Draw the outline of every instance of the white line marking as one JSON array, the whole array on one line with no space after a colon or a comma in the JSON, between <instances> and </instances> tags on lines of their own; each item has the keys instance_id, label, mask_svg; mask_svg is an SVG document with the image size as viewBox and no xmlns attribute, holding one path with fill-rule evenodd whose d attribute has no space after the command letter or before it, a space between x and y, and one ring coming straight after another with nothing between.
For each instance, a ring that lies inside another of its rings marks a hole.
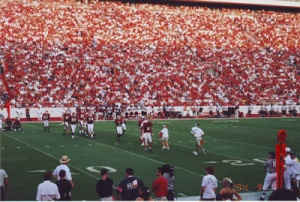
<instances>
[{"instance_id":1,"label":"white line marking","mask_svg":"<svg viewBox=\"0 0 300 202\"><path fill-rule=\"evenodd\" d=\"M15 138L11 136L5 135L6 136L11 138L21 143L26 145L31 148L32 148L43 154L52 158L56 160L60 160L55 157L51 155L50 154L43 151L25 142ZM72 167L85 174L88 176L92 177L92 178L96 179L100 178L98 176L94 176L87 172L77 167L72 165L72 164L69 163L68 165L71 167Z\"/></svg>"},{"instance_id":2,"label":"white line marking","mask_svg":"<svg viewBox=\"0 0 300 202\"><path fill-rule=\"evenodd\" d=\"M210 164L219 163L216 161L210 161L208 162L202 162L206 164Z\"/></svg>"},{"instance_id":3,"label":"white line marking","mask_svg":"<svg viewBox=\"0 0 300 202\"><path fill-rule=\"evenodd\" d=\"M180 195L184 197L188 196L182 193L177 193Z\"/></svg>"},{"instance_id":4,"label":"white line marking","mask_svg":"<svg viewBox=\"0 0 300 202\"><path fill-rule=\"evenodd\" d=\"M60 147L64 147L64 145L60 145Z\"/></svg>"}]
</instances>

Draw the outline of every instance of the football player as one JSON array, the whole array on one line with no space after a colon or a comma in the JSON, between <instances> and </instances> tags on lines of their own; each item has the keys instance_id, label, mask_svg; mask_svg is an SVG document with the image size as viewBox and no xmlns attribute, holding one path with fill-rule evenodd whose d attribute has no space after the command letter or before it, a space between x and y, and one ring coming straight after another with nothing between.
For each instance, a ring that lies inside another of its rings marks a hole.
<instances>
[{"instance_id":1,"label":"football player","mask_svg":"<svg viewBox=\"0 0 300 202\"><path fill-rule=\"evenodd\" d=\"M123 134L123 129L122 124L124 123L123 120L120 115L117 115L116 119L115 120L117 135L117 140L120 141L120 138Z\"/></svg>"},{"instance_id":2,"label":"football player","mask_svg":"<svg viewBox=\"0 0 300 202\"><path fill-rule=\"evenodd\" d=\"M71 136L73 140L75 139L75 135L76 127L78 123L78 119L75 112L73 112L71 117L70 120L71 132Z\"/></svg>"},{"instance_id":3,"label":"football player","mask_svg":"<svg viewBox=\"0 0 300 202\"><path fill-rule=\"evenodd\" d=\"M143 136L144 146L145 152L148 152L147 147L149 141L149 146L148 148L151 153L152 153L152 129L153 123L149 121L145 122L142 123L143 131Z\"/></svg>"},{"instance_id":4,"label":"football player","mask_svg":"<svg viewBox=\"0 0 300 202\"><path fill-rule=\"evenodd\" d=\"M66 110L66 111L63 116L64 131L63 134L64 135L67 133L68 136L70 132L69 130L69 127L71 115L69 110Z\"/></svg>"},{"instance_id":5,"label":"football player","mask_svg":"<svg viewBox=\"0 0 300 202\"><path fill-rule=\"evenodd\" d=\"M45 114L44 112L42 116L42 120L44 123L44 131L50 132L49 131L49 124L50 118L50 114L46 109Z\"/></svg>"},{"instance_id":6,"label":"football player","mask_svg":"<svg viewBox=\"0 0 300 202\"><path fill-rule=\"evenodd\" d=\"M81 110L79 110L78 116L79 128L80 126L79 130L79 134L84 134L86 129L86 122L85 113Z\"/></svg>"},{"instance_id":7,"label":"football player","mask_svg":"<svg viewBox=\"0 0 300 202\"><path fill-rule=\"evenodd\" d=\"M86 138L87 138L89 134L92 140L93 138L94 140L94 117L92 112L89 112L87 118L86 117L87 125L87 131Z\"/></svg>"}]
</instances>

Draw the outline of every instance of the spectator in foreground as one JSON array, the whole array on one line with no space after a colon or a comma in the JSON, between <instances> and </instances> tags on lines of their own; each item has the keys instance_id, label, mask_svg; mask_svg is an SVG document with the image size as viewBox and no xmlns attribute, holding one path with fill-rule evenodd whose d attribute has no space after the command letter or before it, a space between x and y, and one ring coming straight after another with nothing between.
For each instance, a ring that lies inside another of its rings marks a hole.
<instances>
[{"instance_id":1,"label":"spectator in foreground","mask_svg":"<svg viewBox=\"0 0 300 202\"><path fill-rule=\"evenodd\" d=\"M1 195L1 201L5 201L5 194L8 193L9 182L7 173L6 172L4 169L0 169L0 183L1 193L0 191Z\"/></svg>"},{"instance_id":2,"label":"spectator in foreground","mask_svg":"<svg viewBox=\"0 0 300 202\"><path fill-rule=\"evenodd\" d=\"M128 201L133 201L140 195L139 193L139 189L144 186L144 185L143 181L138 178L134 177L134 172L132 168L126 168L125 172L125 176L126 178L122 181L120 183L117 189L118 197L117 199L119 200Z\"/></svg>"},{"instance_id":3,"label":"spectator in foreground","mask_svg":"<svg viewBox=\"0 0 300 202\"><path fill-rule=\"evenodd\" d=\"M216 190L217 186L218 186L216 177L212 174L214 174L214 167L212 166L207 166L205 170L206 170L206 174L203 178L201 186L201 189L200 200L209 201L214 201L216 197Z\"/></svg>"},{"instance_id":4,"label":"spectator in foreground","mask_svg":"<svg viewBox=\"0 0 300 202\"><path fill-rule=\"evenodd\" d=\"M58 187L59 192L61 197L59 200L63 201L67 201L71 200L71 197L70 192L72 188L72 186L70 182L70 181L65 178L66 176L66 171L64 170L60 170L59 173L60 180L56 182L56 184Z\"/></svg>"},{"instance_id":5,"label":"spectator in foreground","mask_svg":"<svg viewBox=\"0 0 300 202\"><path fill-rule=\"evenodd\" d=\"M137 197L135 201L153 201L153 199L150 195L151 193L149 188L145 186L143 187L141 187L139 191L140 195L141 196Z\"/></svg>"},{"instance_id":6,"label":"spectator in foreground","mask_svg":"<svg viewBox=\"0 0 300 202\"><path fill-rule=\"evenodd\" d=\"M101 175L101 179L97 182L96 187L96 191L99 197L100 197L100 201L113 201L114 199L113 195L114 185L113 181L108 175L108 170L104 168L105 169L101 169L100 173Z\"/></svg>"},{"instance_id":7,"label":"spectator in foreground","mask_svg":"<svg viewBox=\"0 0 300 202\"><path fill-rule=\"evenodd\" d=\"M242 199L242 198L239 193L238 193L236 189L233 188L233 183L231 179L229 178L224 178L222 184L223 184L223 188L218 192L220 193L216 196L216 200L231 201L241 201ZM235 199L234 200L234 195L237 198Z\"/></svg>"},{"instance_id":8,"label":"spectator in foreground","mask_svg":"<svg viewBox=\"0 0 300 202\"><path fill-rule=\"evenodd\" d=\"M155 200L158 201L167 201L167 197L166 197L168 192L167 187L168 189L168 182L166 178L164 176L163 178L162 168L160 167L158 167L156 173L157 178L156 178L152 184L152 190L155 194Z\"/></svg>"},{"instance_id":9,"label":"spectator in foreground","mask_svg":"<svg viewBox=\"0 0 300 202\"><path fill-rule=\"evenodd\" d=\"M51 201L60 199L60 194L58 188L56 184L50 181L51 177L52 177L52 173L48 171L47 170L44 174L44 182L38 185L37 193L36 198L37 201Z\"/></svg>"},{"instance_id":10,"label":"spectator in foreground","mask_svg":"<svg viewBox=\"0 0 300 202\"><path fill-rule=\"evenodd\" d=\"M53 173L53 177L58 180L60 180L60 178L59 174L60 170L65 170L66 174L65 176L66 176L65 178L70 181L70 182L72 186L72 188L74 188L74 184L72 180L72 178L70 170L68 166L68 164L70 160L68 157L68 156L65 155L61 157L60 162L61 164L57 166Z\"/></svg>"}]
</instances>

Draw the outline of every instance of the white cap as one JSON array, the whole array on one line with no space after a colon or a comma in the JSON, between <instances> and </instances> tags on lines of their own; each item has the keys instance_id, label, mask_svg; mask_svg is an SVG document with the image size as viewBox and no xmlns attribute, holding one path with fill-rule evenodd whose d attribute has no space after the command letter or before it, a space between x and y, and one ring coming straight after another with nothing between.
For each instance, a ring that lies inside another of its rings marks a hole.
<instances>
[{"instance_id":1,"label":"white cap","mask_svg":"<svg viewBox=\"0 0 300 202\"><path fill-rule=\"evenodd\" d=\"M287 152L291 152L291 149L288 147L286 147L285 150Z\"/></svg>"}]
</instances>

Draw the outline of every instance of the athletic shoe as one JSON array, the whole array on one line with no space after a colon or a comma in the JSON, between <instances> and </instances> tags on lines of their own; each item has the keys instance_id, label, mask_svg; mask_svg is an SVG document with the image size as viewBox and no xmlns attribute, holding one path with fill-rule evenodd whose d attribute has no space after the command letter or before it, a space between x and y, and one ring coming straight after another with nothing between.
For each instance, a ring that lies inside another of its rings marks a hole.
<instances>
[{"instance_id":1,"label":"athletic shoe","mask_svg":"<svg viewBox=\"0 0 300 202\"><path fill-rule=\"evenodd\" d=\"M167 149L168 150L170 150L169 146Z\"/></svg>"},{"instance_id":2,"label":"athletic shoe","mask_svg":"<svg viewBox=\"0 0 300 202\"><path fill-rule=\"evenodd\" d=\"M198 154L198 152L194 151L193 150L193 154L197 156Z\"/></svg>"},{"instance_id":3,"label":"athletic shoe","mask_svg":"<svg viewBox=\"0 0 300 202\"><path fill-rule=\"evenodd\" d=\"M149 149L150 153L152 153L152 149Z\"/></svg>"},{"instance_id":4,"label":"athletic shoe","mask_svg":"<svg viewBox=\"0 0 300 202\"><path fill-rule=\"evenodd\" d=\"M144 143L142 143L141 146L144 146Z\"/></svg>"},{"instance_id":5,"label":"athletic shoe","mask_svg":"<svg viewBox=\"0 0 300 202\"><path fill-rule=\"evenodd\" d=\"M265 201L265 198L261 197L260 196L259 201Z\"/></svg>"},{"instance_id":6,"label":"athletic shoe","mask_svg":"<svg viewBox=\"0 0 300 202\"><path fill-rule=\"evenodd\" d=\"M162 149L166 149L165 145L164 147L163 145Z\"/></svg>"},{"instance_id":7,"label":"athletic shoe","mask_svg":"<svg viewBox=\"0 0 300 202\"><path fill-rule=\"evenodd\" d=\"M202 151L204 152L202 153L207 154L205 150Z\"/></svg>"},{"instance_id":8,"label":"athletic shoe","mask_svg":"<svg viewBox=\"0 0 300 202\"><path fill-rule=\"evenodd\" d=\"M72 139L75 140L75 138L76 137L72 136Z\"/></svg>"}]
</instances>

